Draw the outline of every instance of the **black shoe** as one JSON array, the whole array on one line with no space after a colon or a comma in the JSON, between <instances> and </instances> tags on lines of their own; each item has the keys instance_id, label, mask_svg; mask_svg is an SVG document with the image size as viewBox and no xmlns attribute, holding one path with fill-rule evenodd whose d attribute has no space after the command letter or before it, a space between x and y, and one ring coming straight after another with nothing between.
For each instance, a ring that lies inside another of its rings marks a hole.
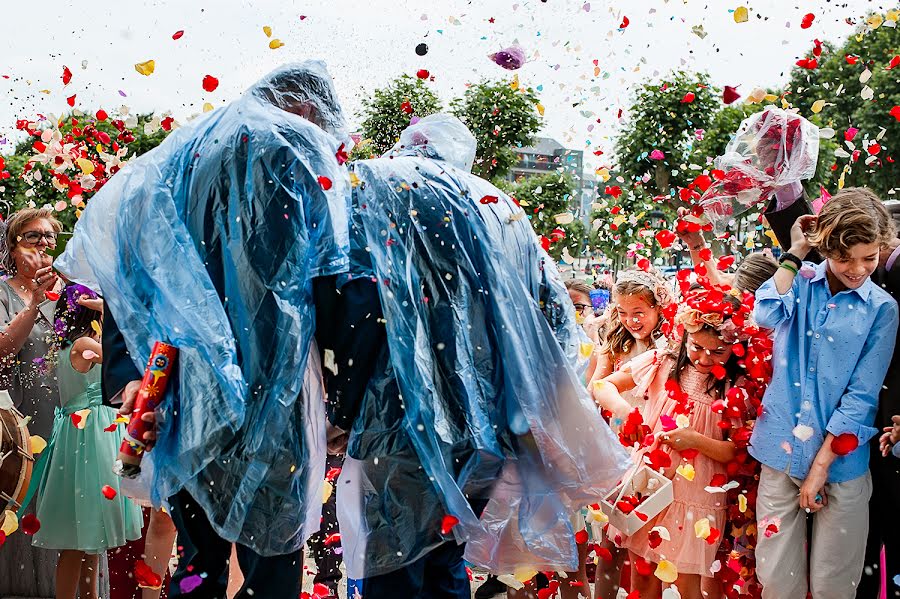
<instances>
[{"instance_id":1,"label":"black shoe","mask_svg":"<svg viewBox=\"0 0 900 599\"><path fill-rule=\"evenodd\" d=\"M497 577L493 575L489 575L485 581L476 591L474 595L475 599L491 599L500 594L505 594L508 586L499 581Z\"/></svg>"}]
</instances>

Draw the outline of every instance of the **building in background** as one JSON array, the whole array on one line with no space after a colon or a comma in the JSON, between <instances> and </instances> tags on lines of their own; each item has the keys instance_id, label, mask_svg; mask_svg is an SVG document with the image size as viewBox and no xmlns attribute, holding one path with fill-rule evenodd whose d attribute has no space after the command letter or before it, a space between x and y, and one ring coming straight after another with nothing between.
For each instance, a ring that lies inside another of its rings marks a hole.
<instances>
[{"instance_id":1,"label":"building in background","mask_svg":"<svg viewBox=\"0 0 900 599\"><path fill-rule=\"evenodd\" d=\"M583 187L582 173L583 167L583 151L567 149L554 139L543 137L537 137L533 146L517 149L518 162L511 170L508 176L509 180L517 182L530 176L541 175L562 171L570 175L575 183L576 187L576 198L581 198Z\"/></svg>"}]
</instances>

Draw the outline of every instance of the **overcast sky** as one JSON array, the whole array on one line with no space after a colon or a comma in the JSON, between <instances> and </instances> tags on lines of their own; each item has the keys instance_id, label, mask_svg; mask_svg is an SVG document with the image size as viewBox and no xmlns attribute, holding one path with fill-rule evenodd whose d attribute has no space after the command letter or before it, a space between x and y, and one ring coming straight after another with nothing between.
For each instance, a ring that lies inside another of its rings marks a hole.
<instances>
[{"instance_id":1,"label":"overcast sky","mask_svg":"<svg viewBox=\"0 0 900 599\"><path fill-rule=\"evenodd\" d=\"M11 134L16 118L32 118L39 113L59 114L68 109L65 98L77 93L76 108L112 110L124 103L134 111L171 111L179 119L200 111L204 101L219 106L235 98L254 81L282 62L308 58L326 59L351 122L357 124L361 98L400 74L427 68L436 80L430 84L444 101L462 93L467 82L511 76L487 58L487 54L516 42L525 49L530 61L518 72L521 83L537 88L546 112L543 133L574 149L610 151L611 139L623 124L615 117L639 82L658 79L674 69L708 70L715 85L739 85L744 96L754 88L783 84L793 63L808 52L814 38L840 41L853 32L852 22L872 11L893 7L896 3L853 0L845 2L765 0L743 1L750 10L749 22L736 24L732 12L740 2L673 0L566 1L562 0L431 0L423 3L398 0L277 0L153 1L123 0L119 2L4 2L2 51L0 57L0 89L9 94L0 107L0 134ZM135 71L134 64L154 59L157 71L147 78ZM207 94L200 84L207 73L218 78L221 86ZM73 80L64 90L60 78L64 65L73 70ZM286 45L271 50L263 26ZM813 27L800 29L802 16L814 12ZM424 41L430 51L420 58L414 48ZM707 35L703 40L691 30L701 25ZM185 31L179 41L171 38L177 30ZM619 30L625 16L631 24ZM595 60L601 71L595 78Z\"/></svg>"}]
</instances>

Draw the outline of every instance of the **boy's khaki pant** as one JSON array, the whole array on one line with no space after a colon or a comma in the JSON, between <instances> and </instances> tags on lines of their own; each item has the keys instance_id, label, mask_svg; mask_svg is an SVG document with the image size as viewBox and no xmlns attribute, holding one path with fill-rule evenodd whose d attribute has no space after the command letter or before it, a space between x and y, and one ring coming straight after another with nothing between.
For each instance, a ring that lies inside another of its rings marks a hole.
<instances>
[{"instance_id":1,"label":"boy's khaki pant","mask_svg":"<svg viewBox=\"0 0 900 599\"><path fill-rule=\"evenodd\" d=\"M862 574L868 528L868 504L872 491L871 477L869 473L848 482L826 484L825 491L829 504L814 515L809 565L807 559L807 514L799 505L799 489L803 482L766 466L762 466L757 501L758 534L756 552L758 578L763 587L763 599L804 599L809 588L813 599L853 599ZM771 522L778 526L778 532L766 537L766 529Z\"/></svg>"}]
</instances>

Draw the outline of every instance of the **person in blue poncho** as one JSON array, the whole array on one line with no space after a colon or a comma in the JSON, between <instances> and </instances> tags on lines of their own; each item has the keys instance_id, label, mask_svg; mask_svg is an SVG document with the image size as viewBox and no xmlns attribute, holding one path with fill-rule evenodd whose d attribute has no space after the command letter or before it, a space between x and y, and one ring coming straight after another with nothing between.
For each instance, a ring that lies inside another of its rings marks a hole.
<instances>
[{"instance_id":1,"label":"person in blue poncho","mask_svg":"<svg viewBox=\"0 0 900 599\"><path fill-rule=\"evenodd\" d=\"M124 394L123 414L129 412L139 377L156 339L179 348L177 382L157 412L152 497L154 505L167 505L178 528L179 562L168 596L224 597L231 543L238 543L238 558L246 582L237 597L296 598L300 593L303 542L319 528L325 463L325 418L318 350L314 339L315 287L348 269L348 172L342 164L350 143L344 133L344 121L329 74L321 62L309 61L281 67L250 88L240 99L172 133L161 146L131 162L90 201L57 267L65 276L102 292L107 306L104 333L105 396Z\"/></svg>"},{"instance_id":2,"label":"person in blue poncho","mask_svg":"<svg viewBox=\"0 0 900 599\"><path fill-rule=\"evenodd\" d=\"M524 569L575 570L577 556L570 514L616 485L628 462L624 452L599 415L573 368L582 344L570 299L553 263L542 250L523 210L503 192L469 172L475 153L474 137L457 118L441 114L424 118L404 131L396 148L384 157L351 165L350 268L317 315L318 329L332 329L340 322L350 323L356 343L340 344L337 338L322 341L331 438L347 438L347 457L338 484L338 509L344 558L350 578L362 578L365 599L471 596L464 560L502 574Z\"/></svg>"}]
</instances>

